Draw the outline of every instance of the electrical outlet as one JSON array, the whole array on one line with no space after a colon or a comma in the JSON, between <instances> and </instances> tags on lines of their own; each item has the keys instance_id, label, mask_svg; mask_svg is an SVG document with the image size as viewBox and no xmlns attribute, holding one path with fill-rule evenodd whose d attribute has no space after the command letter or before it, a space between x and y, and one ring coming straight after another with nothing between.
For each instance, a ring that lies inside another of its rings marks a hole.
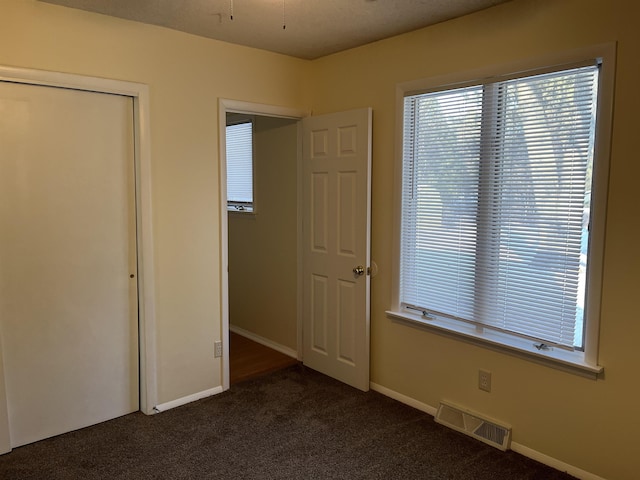
<instances>
[{"instance_id":1,"label":"electrical outlet","mask_svg":"<svg viewBox=\"0 0 640 480\"><path fill-rule=\"evenodd\" d=\"M490 372L483 370L479 370L478 383L478 387L479 389L484 391L489 392L491 391L491 372Z\"/></svg>"},{"instance_id":2,"label":"electrical outlet","mask_svg":"<svg viewBox=\"0 0 640 480\"><path fill-rule=\"evenodd\" d=\"M222 356L222 341L215 341L214 344L214 357L217 358L218 358Z\"/></svg>"}]
</instances>

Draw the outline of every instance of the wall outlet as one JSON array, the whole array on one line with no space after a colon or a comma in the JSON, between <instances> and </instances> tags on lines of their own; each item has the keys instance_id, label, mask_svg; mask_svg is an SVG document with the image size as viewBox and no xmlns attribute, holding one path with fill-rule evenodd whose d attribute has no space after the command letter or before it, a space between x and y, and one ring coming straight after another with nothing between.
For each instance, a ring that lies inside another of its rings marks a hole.
<instances>
[{"instance_id":1,"label":"wall outlet","mask_svg":"<svg viewBox=\"0 0 640 480\"><path fill-rule=\"evenodd\" d=\"M214 344L214 357L217 358L222 357L222 341L215 341Z\"/></svg>"},{"instance_id":2,"label":"wall outlet","mask_svg":"<svg viewBox=\"0 0 640 480\"><path fill-rule=\"evenodd\" d=\"M489 392L491 391L491 372L490 372L483 370L479 370L478 383L478 387L479 389L484 391Z\"/></svg>"}]
</instances>

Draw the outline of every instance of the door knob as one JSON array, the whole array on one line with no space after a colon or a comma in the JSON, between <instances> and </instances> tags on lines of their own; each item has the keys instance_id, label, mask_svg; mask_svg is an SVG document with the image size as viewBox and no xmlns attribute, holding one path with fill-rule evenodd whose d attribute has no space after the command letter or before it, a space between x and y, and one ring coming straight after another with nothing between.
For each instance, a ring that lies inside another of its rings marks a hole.
<instances>
[{"instance_id":1,"label":"door knob","mask_svg":"<svg viewBox=\"0 0 640 480\"><path fill-rule=\"evenodd\" d=\"M353 268L353 272L356 276L360 276L364 275L365 271L365 268L362 266L360 265Z\"/></svg>"}]
</instances>

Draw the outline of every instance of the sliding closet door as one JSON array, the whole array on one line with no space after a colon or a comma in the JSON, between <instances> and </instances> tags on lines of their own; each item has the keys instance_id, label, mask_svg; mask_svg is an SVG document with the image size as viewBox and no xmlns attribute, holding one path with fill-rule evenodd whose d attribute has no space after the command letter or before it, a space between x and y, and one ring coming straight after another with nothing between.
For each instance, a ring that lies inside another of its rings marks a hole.
<instances>
[{"instance_id":1,"label":"sliding closet door","mask_svg":"<svg viewBox=\"0 0 640 480\"><path fill-rule=\"evenodd\" d=\"M0 334L11 447L15 447L93 424L138 410L138 341L134 172L133 102L129 97L39 86L0 82Z\"/></svg>"}]
</instances>

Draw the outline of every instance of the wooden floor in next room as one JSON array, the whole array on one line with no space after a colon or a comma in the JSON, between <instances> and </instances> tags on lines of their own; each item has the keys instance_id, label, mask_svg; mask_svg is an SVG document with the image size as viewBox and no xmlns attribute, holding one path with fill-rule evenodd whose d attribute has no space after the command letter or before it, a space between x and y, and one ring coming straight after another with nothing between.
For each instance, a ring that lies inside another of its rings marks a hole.
<instances>
[{"instance_id":1,"label":"wooden floor in next room","mask_svg":"<svg viewBox=\"0 0 640 480\"><path fill-rule=\"evenodd\" d=\"M291 357L249 339L236 333L229 332L230 352L230 381L231 385L288 367L297 363L297 359Z\"/></svg>"}]
</instances>

